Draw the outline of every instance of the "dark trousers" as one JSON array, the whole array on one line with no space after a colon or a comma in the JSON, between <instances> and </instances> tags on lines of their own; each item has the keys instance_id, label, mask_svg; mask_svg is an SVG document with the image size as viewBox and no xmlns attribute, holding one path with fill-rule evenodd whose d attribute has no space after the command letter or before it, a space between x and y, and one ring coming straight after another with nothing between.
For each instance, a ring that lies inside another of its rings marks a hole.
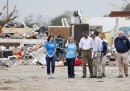
<instances>
[{"instance_id":1,"label":"dark trousers","mask_svg":"<svg viewBox=\"0 0 130 91\"><path fill-rule=\"evenodd\" d=\"M54 73L55 69L55 57L49 58L50 57L46 57L46 61L47 69L47 73L49 76L50 72L50 63L52 68L51 70L52 74Z\"/></svg>"},{"instance_id":2,"label":"dark trousers","mask_svg":"<svg viewBox=\"0 0 130 91\"><path fill-rule=\"evenodd\" d=\"M75 58L66 58L66 60L68 67L68 76L71 77L75 76L74 71Z\"/></svg>"}]
</instances>

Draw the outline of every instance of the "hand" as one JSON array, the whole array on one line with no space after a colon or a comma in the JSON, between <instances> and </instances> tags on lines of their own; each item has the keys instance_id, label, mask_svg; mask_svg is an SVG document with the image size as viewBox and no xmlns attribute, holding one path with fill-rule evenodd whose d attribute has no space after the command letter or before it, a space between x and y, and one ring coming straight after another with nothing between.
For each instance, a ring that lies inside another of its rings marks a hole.
<instances>
[{"instance_id":1,"label":"hand","mask_svg":"<svg viewBox=\"0 0 130 91\"><path fill-rule=\"evenodd\" d=\"M49 55L47 56L50 58L53 56Z\"/></svg>"},{"instance_id":2,"label":"hand","mask_svg":"<svg viewBox=\"0 0 130 91\"><path fill-rule=\"evenodd\" d=\"M52 57L53 57L53 55L49 56Z\"/></svg>"},{"instance_id":3,"label":"hand","mask_svg":"<svg viewBox=\"0 0 130 91\"><path fill-rule=\"evenodd\" d=\"M95 56L95 51L93 54L93 59Z\"/></svg>"},{"instance_id":4,"label":"hand","mask_svg":"<svg viewBox=\"0 0 130 91\"><path fill-rule=\"evenodd\" d=\"M49 58L52 58L53 56L54 55L49 55Z\"/></svg>"},{"instance_id":5,"label":"hand","mask_svg":"<svg viewBox=\"0 0 130 91\"><path fill-rule=\"evenodd\" d=\"M96 52L94 52L93 55L93 57L96 57Z\"/></svg>"},{"instance_id":6,"label":"hand","mask_svg":"<svg viewBox=\"0 0 130 91\"><path fill-rule=\"evenodd\" d=\"M79 48L79 50L82 50L82 48Z\"/></svg>"},{"instance_id":7,"label":"hand","mask_svg":"<svg viewBox=\"0 0 130 91\"><path fill-rule=\"evenodd\" d=\"M93 48L90 48L91 51Z\"/></svg>"},{"instance_id":8,"label":"hand","mask_svg":"<svg viewBox=\"0 0 130 91\"><path fill-rule=\"evenodd\" d=\"M103 53L103 56L107 54L105 53Z\"/></svg>"}]
</instances>

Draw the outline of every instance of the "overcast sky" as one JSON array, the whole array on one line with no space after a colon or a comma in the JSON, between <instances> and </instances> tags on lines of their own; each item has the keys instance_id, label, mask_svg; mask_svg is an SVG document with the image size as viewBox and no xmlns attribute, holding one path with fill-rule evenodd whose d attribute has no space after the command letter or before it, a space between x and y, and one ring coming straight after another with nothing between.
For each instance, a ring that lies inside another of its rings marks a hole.
<instances>
[{"instance_id":1,"label":"overcast sky","mask_svg":"<svg viewBox=\"0 0 130 91\"><path fill-rule=\"evenodd\" d=\"M119 8L116 8L123 5L123 0L9 0L9 11L11 11L13 9L14 5L17 5L17 9L18 9L19 16L18 20L21 21L23 21L25 16L27 16L31 14L35 15L35 16L39 15L43 15L44 17L48 17L52 18L63 13L64 11L69 10L74 11L75 9L77 10L81 10L83 14L83 16L102 16L106 14L108 14L113 10L119 10ZM0 0L0 10L2 10L2 6L7 3L5 2L8 0ZM114 6L110 5L112 4L116 5ZM130 0L127 0L129 1L130 1Z\"/></svg>"}]
</instances>

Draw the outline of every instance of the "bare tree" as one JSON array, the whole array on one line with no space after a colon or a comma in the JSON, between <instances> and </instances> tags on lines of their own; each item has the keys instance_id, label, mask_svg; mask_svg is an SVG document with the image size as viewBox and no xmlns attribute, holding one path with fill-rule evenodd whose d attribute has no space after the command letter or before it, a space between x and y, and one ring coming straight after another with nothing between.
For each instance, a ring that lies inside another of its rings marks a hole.
<instances>
[{"instance_id":1,"label":"bare tree","mask_svg":"<svg viewBox=\"0 0 130 91\"><path fill-rule=\"evenodd\" d=\"M43 27L41 26L47 27L50 23L50 18L48 17L43 17L42 15L38 15L40 16L37 16L35 22L38 26Z\"/></svg>"},{"instance_id":2,"label":"bare tree","mask_svg":"<svg viewBox=\"0 0 130 91\"><path fill-rule=\"evenodd\" d=\"M9 16L2 20L3 22L2 21L1 26L3 26L7 23L14 20L15 19L20 15L16 15L16 10L17 12L18 14L18 11L16 9L16 6L15 6L11 13L10 12ZM4 11L6 7L7 9L6 5L5 5L0 13L0 15L1 17Z\"/></svg>"},{"instance_id":3,"label":"bare tree","mask_svg":"<svg viewBox=\"0 0 130 91\"><path fill-rule=\"evenodd\" d=\"M33 26L34 19L34 15L32 14L30 14L30 15L24 18L24 22L25 22L27 26Z\"/></svg>"},{"instance_id":4,"label":"bare tree","mask_svg":"<svg viewBox=\"0 0 130 91\"><path fill-rule=\"evenodd\" d=\"M27 26L33 26L35 24L40 27L45 26L43 27L47 27L50 23L50 18L48 17L44 17L41 15L39 15L35 17L35 16L31 14L32 15L30 15L26 17L25 16L24 22L25 22Z\"/></svg>"},{"instance_id":5,"label":"bare tree","mask_svg":"<svg viewBox=\"0 0 130 91\"><path fill-rule=\"evenodd\" d=\"M0 13L0 17L1 16L6 7L6 4L1 11Z\"/></svg>"}]
</instances>

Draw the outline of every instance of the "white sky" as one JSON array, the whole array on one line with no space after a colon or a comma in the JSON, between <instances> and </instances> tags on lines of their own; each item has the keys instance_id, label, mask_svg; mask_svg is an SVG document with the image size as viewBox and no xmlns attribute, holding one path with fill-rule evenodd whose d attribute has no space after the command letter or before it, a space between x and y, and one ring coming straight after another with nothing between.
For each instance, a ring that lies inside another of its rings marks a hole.
<instances>
[{"instance_id":1,"label":"white sky","mask_svg":"<svg viewBox=\"0 0 130 91\"><path fill-rule=\"evenodd\" d=\"M17 5L17 7L19 15L18 19L19 21L23 21L25 17L31 14L36 15L34 16L43 15L44 17L48 17L52 18L63 13L64 11L69 10L74 11L75 9L77 10L81 10L83 14L83 16L87 16L91 17L98 16L102 16L106 14L108 14L113 10L118 10L120 9L116 7L122 6L124 2L122 1L124 0L9 0L9 11L11 11L13 9L14 5ZM5 5L7 0L0 0L0 11L2 10L2 6L4 6ZM112 4L116 5L114 6L110 5ZM130 0L126 0L129 1L130 1Z\"/></svg>"}]
</instances>

